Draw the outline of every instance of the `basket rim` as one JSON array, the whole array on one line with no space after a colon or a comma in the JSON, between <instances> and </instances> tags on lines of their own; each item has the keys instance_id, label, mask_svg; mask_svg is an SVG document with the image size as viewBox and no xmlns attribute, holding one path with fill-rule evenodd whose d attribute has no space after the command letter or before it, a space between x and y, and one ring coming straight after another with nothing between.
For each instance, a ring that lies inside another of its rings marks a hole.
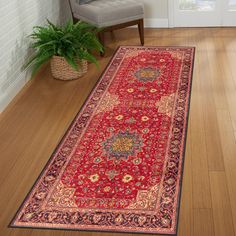
<instances>
[{"instance_id":1,"label":"basket rim","mask_svg":"<svg viewBox=\"0 0 236 236\"><path fill-rule=\"evenodd\" d=\"M50 58L60 58L61 60L61 58L66 60L65 57L56 55L54 55ZM88 60L84 59L77 58L78 60L82 61L86 61Z\"/></svg>"}]
</instances>

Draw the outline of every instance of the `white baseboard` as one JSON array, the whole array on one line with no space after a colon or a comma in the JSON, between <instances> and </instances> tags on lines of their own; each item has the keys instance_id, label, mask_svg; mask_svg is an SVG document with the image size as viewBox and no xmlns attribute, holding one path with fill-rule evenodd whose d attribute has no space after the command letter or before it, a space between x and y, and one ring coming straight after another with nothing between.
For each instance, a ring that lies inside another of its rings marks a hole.
<instances>
[{"instance_id":1,"label":"white baseboard","mask_svg":"<svg viewBox=\"0 0 236 236\"><path fill-rule=\"evenodd\" d=\"M147 28L167 28L169 27L168 22L168 18L145 18L144 21L144 26Z\"/></svg>"}]
</instances>

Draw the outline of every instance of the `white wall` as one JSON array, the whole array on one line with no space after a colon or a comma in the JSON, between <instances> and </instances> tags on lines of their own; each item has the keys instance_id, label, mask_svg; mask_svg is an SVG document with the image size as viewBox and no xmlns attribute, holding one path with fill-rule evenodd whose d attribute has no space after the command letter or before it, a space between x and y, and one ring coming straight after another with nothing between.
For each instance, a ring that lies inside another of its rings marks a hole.
<instances>
[{"instance_id":1,"label":"white wall","mask_svg":"<svg viewBox=\"0 0 236 236\"><path fill-rule=\"evenodd\" d=\"M160 28L161 27L168 27L168 0L139 0L144 3L145 15L145 26L148 27Z\"/></svg>"},{"instance_id":2,"label":"white wall","mask_svg":"<svg viewBox=\"0 0 236 236\"><path fill-rule=\"evenodd\" d=\"M42 25L46 23L46 18L55 23L61 23L65 21L65 19L71 17L67 0L0 0L0 73L0 112L4 109L21 88L23 87L30 77L30 73L22 70L21 68L25 61L29 53L29 37L25 37L32 32L32 27L36 25Z\"/></svg>"}]
</instances>

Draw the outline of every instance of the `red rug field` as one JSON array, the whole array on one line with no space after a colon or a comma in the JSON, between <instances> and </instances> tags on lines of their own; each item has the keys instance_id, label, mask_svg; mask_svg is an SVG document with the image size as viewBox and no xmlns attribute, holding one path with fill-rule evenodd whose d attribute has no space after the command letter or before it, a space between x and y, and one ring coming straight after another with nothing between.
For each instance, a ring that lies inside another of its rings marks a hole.
<instances>
[{"instance_id":1,"label":"red rug field","mask_svg":"<svg viewBox=\"0 0 236 236\"><path fill-rule=\"evenodd\" d=\"M194 54L194 47L141 47L125 46L119 48L105 71L60 143L9 226L18 227L104 231L148 233L163 234L176 234L177 227L184 154L190 96Z\"/></svg>"}]
</instances>

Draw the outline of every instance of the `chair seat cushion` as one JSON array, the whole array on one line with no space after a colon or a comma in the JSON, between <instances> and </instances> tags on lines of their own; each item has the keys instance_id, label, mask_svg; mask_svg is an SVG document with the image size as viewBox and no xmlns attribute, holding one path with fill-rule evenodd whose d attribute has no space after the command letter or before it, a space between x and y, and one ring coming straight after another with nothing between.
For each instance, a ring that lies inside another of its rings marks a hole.
<instances>
[{"instance_id":1,"label":"chair seat cushion","mask_svg":"<svg viewBox=\"0 0 236 236\"><path fill-rule=\"evenodd\" d=\"M144 9L143 4L138 2L134 0L97 0L89 3L81 5L77 4L74 7L73 12L75 17L84 21L92 23L99 27L105 27L113 25L120 24L126 22L143 18L144 13Z\"/></svg>"}]
</instances>

